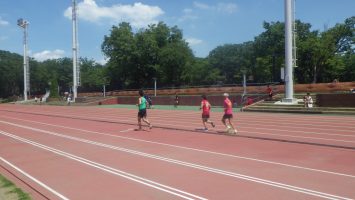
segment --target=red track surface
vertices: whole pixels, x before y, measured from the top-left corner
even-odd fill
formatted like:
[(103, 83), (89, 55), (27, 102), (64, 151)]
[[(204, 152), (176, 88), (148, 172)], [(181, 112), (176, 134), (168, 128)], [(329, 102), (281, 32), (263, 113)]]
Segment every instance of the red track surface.
[[(200, 199), (355, 199), (355, 118), (342, 116), (300, 115), (249, 113), (238, 113), (234, 120), (239, 132), (236, 137), (217, 134), (224, 128), (219, 121), (223, 113), (213, 113), (212, 119), (217, 123), (217, 128), (210, 130), (207, 134), (195, 130), (202, 127), (199, 112), (187, 111), (174, 111), (148, 110), (148, 116), (155, 127), (150, 131), (133, 131), (136, 126), (136, 111), (127, 109), (113, 109), (89, 107), (63, 107), (41, 106), (0, 105), (0, 173), (4, 174), (33, 194), (36, 199)], [(18, 170), (25, 172), (26, 176)]]

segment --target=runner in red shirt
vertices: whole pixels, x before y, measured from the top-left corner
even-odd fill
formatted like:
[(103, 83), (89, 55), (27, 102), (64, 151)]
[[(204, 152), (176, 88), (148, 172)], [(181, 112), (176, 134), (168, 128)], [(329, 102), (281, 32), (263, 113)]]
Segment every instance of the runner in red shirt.
[(202, 109), (202, 118), (203, 124), (205, 128), (204, 127), (204, 131), (208, 131), (208, 129), (206, 125), (206, 123), (208, 123), (212, 125), (212, 127), (216, 127), (215, 126), (213, 122), (209, 120), (210, 116), (210, 112), (211, 106), (207, 99), (206, 95), (202, 95), (202, 99), (200, 109)]
[[(231, 121), (231, 120), (233, 117), (232, 103), (231, 102), (229, 98), (228, 99), (229, 95), (228, 93), (224, 93), (225, 100), (224, 101), (224, 114), (222, 119), (222, 123), (226, 126), (226, 132), (232, 134), (236, 134), (237, 132), (237, 131), (234, 127)], [(226, 121), (228, 118), (228, 126), (226, 122)]]
[(269, 97), (269, 100), (272, 100), (273, 94), (272, 88), (269, 86), (271, 85), (267, 85), (267, 93)]

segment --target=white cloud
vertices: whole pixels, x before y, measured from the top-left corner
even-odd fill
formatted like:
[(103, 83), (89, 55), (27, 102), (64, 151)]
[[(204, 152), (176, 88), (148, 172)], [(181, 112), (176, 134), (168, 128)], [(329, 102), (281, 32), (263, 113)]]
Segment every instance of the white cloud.
[[(124, 21), (130, 22), (133, 27), (140, 28), (145, 27), (149, 24), (156, 23), (158, 22), (157, 18), (165, 13), (160, 7), (156, 6), (151, 6), (143, 4), (139, 2), (132, 5), (127, 5), (115, 4), (110, 7), (98, 6), (94, 0), (85, 0), (78, 4), (78, 17), (82, 20), (98, 23), (105, 21), (110, 20), (111, 23), (116, 23)], [(71, 19), (72, 15), (72, 8), (70, 7), (64, 11), (64, 16)]]
[(50, 59), (56, 59), (64, 57), (65, 52), (66, 51), (57, 49), (53, 51), (48, 50), (44, 50), (44, 51), (38, 53), (34, 53), (33, 56), (37, 61), (44, 61)]
[(231, 14), (236, 12), (238, 7), (237, 4), (233, 3), (219, 3), (216, 5), (210, 5), (194, 1), (196, 2), (193, 2), (194, 7), (201, 10), (217, 11), (219, 12)]
[(3, 41), (8, 39), (8, 37), (6, 36), (0, 36), (0, 41)]
[(232, 3), (218, 3), (217, 8), (218, 11), (222, 12), (226, 12), (230, 14), (234, 13), (236, 12), (238, 7), (237, 6), (236, 4)]
[(203, 43), (203, 41), (199, 39), (193, 38), (187, 38), (186, 41), (187, 42), (192, 46), (195, 46)]
[(98, 63), (102, 65), (103, 65), (107, 64), (108, 60), (107, 58), (103, 58), (103, 59), (96, 61)]
[(9, 22), (4, 20), (0, 17), (0, 26), (4, 26), (9, 24)]
[(178, 19), (178, 22), (183, 22), (189, 20), (194, 20), (198, 18), (195, 14), (194, 14), (192, 9), (187, 8), (183, 10), (183, 16)]
[(198, 2), (193, 2), (194, 6), (199, 9), (206, 10), (213, 9), (213, 6), (210, 6), (206, 4)]

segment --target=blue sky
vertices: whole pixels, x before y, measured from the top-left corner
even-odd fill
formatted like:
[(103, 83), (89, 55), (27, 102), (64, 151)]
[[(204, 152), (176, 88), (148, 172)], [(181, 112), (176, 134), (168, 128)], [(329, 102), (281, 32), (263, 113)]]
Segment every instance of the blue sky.
[[(204, 57), (217, 46), (229, 43), (240, 43), (252, 40), (263, 31), (262, 21), (284, 21), (284, 0), (162, 0), (143, 0), (139, 1), (129, 0), (77, 0), (79, 8), (79, 55), (100, 62), (104, 62), (104, 57), (101, 51), (101, 44), (105, 35), (109, 35), (112, 25), (116, 25), (122, 21), (127, 21), (131, 23), (135, 30), (145, 27), (149, 24), (163, 21), (169, 26), (177, 25), (183, 32), (185, 39), (193, 50), (195, 56)], [(71, 57), (72, 33), (70, 9), (72, 0), (0, 0), (0, 49), (22, 54), (22, 31), (17, 25), (17, 19), (23, 18), (30, 22), (29, 29), (29, 50), (31, 56), (40, 61), (50, 58)], [(322, 31), (326, 26), (331, 27), (342, 22), (347, 18), (355, 15), (355, 0), (296, 0), (296, 19), (312, 24), (312, 29)]]

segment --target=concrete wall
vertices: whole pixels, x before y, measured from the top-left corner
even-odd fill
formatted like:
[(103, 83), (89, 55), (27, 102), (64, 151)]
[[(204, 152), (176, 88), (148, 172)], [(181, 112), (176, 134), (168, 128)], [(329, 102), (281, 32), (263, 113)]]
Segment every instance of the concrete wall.
[[(132, 97), (134, 96), (127, 96), (125, 97), (120, 97), (104, 100), (101, 103), (101, 105), (118, 104), (137, 104), (138, 98), (138, 96)], [(185, 96), (179, 96), (179, 105), (198, 106), (200, 105), (202, 99), (200, 95), (187, 95)], [(152, 99), (153, 105), (174, 105), (174, 102), (175, 96), (158, 96), (156, 97), (152, 96), (151, 99)], [(216, 96), (207, 96), (208, 99), (212, 106), (223, 106), (224, 97), (220, 95)], [(231, 95), (230, 98), (233, 103), (237, 102), (237, 106), (241, 104), (241, 96), (239, 95)]]
[[(219, 87), (197, 88), (173, 89), (157, 89), (157, 96), (166, 95), (174, 95), (176, 92), (180, 95), (199, 95), (203, 94), (214, 95), (221, 95), (226, 92), (229, 93), (243, 94), (243, 87), (239, 86), (233, 87)], [(344, 92), (348, 92), (351, 88), (355, 88), (355, 82), (335, 82), (331, 83), (307, 84), (294, 84), (294, 91), (297, 93), (304, 93), (308, 92), (315, 93), (321, 93)], [(111, 91), (106, 93), (107, 96), (137, 96), (138, 93), (137, 90), (133, 90), (127, 91)], [(266, 94), (266, 86), (247, 86), (247, 94)], [(280, 93), (284, 93), (284, 85), (274, 85), (272, 87), (275, 92)], [(78, 96), (102, 96), (102, 93), (79, 93)], [(153, 96), (155, 90), (145, 90), (145, 93)]]
[(317, 94), (317, 102), (318, 106), (323, 107), (355, 107), (355, 95), (354, 93), (352, 93), (347, 94)]

